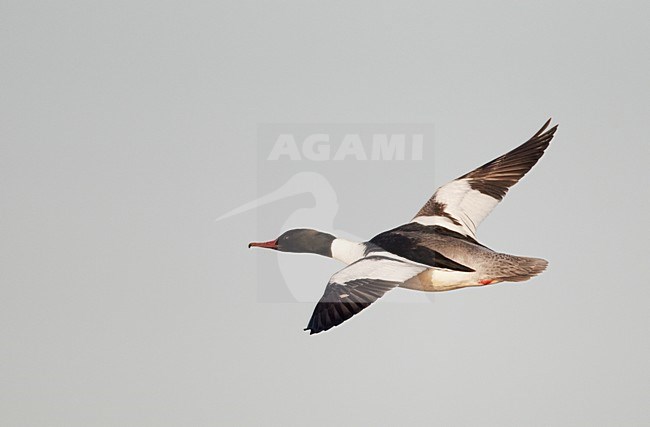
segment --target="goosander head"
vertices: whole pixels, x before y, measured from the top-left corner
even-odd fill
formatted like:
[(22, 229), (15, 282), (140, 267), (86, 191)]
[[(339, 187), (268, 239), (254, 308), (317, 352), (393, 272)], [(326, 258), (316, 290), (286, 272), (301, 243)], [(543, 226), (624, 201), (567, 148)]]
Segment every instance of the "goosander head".
[(303, 253), (313, 253), (329, 257), (332, 257), (332, 243), (336, 238), (332, 235), (312, 229), (292, 229), (280, 235), (277, 239), (266, 242), (252, 242), (247, 247), (259, 247), (272, 249), (284, 252)]

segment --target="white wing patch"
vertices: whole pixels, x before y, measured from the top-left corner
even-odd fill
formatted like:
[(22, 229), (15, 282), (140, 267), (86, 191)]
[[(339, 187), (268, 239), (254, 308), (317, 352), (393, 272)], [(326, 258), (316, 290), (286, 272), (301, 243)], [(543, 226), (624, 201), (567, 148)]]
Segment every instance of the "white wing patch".
[(331, 278), (329, 282), (344, 285), (350, 281), (359, 279), (380, 280), (401, 283), (424, 271), (430, 267), (416, 264), (373, 254), (354, 263), (334, 274)]
[(494, 208), (500, 201), (471, 188), (467, 179), (453, 181), (439, 189), (434, 197), (446, 206), (445, 210), (453, 217), (462, 223), (461, 227), (465, 230), (464, 234), (476, 237), (476, 228)]
[(471, 188), (466, 179), (460, 179), (449, 183), (439, 188), (433, 196), (436, 201), (444, 206), (444, 210), (451, 218), (444, 216), (427, 216), (423, 215), (414, 218), (413, 221), (424, 225), (439, 225), (451, 230), (471, 237), (476, 239), (476, 230), (478, 226), (500, 201)]

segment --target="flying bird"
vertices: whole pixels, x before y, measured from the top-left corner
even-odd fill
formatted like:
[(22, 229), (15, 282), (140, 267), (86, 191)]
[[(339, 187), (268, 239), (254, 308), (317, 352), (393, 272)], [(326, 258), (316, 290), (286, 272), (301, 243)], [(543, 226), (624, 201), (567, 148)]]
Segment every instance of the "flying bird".
[(397, 287), (429, 292), (444, 291), (467, 287), (482, 286), (503, 282), (519, 282), (527, 280), (545, 270), (549, 262), (543, 259), (511, 255), (494, 251), (477, 241), (476, 228), (504, 197), (509, 189), (521, 179), (541, 158), (557, 130), (557, 124), (549, 129), (550, 119), (529, 140), (507, 153), (440, 187), (417, 213), (411, 222), (381, 233), (366, 242), (354, 242), (312, 229), (291, 229), (272, 241), (250, 243), (249, 247), (259, 247), (294, 253), (312, 253), (336, 259), (348, 265), (331, 277), (320, 300), (317, 304), (306, 328), (312, 334), (325, 331), (346, 321), (366, 308), (389, 291)]

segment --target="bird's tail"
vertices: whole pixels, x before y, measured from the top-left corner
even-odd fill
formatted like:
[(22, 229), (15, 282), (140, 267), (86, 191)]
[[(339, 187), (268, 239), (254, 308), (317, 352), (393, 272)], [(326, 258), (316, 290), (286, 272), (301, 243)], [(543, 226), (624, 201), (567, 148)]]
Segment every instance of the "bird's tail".
[(549, 262), (540, 258), (524, 257), (502, 254), (501, 253), (496, 280), (510, 282), (518, 282), (525, 281), (539, 274), (545, 270)]

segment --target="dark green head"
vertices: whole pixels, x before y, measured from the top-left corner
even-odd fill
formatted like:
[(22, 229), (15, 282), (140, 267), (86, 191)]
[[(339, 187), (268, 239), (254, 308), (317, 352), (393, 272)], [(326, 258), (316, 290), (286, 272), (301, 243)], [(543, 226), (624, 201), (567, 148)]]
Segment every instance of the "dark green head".
[(311, 229), (292, 229), (284, 233), (276, 239), (266, 242), (254, 242), (249, 244), (248, 247), (259, 247), (268, 248), (284, 252), (303, 253), (313, 253), (323, 255), (328, 257), (332, 257), (331, 245), (335, 237), (330, 234)]

